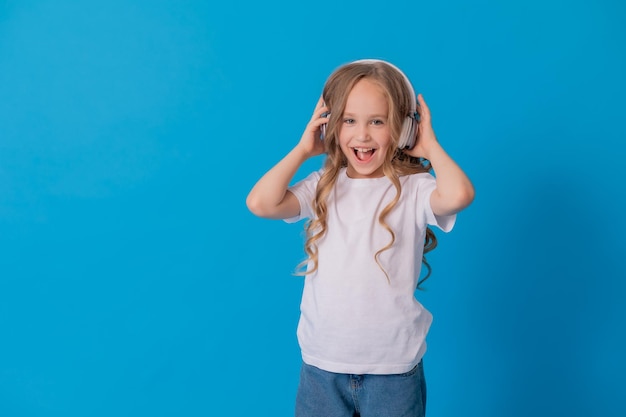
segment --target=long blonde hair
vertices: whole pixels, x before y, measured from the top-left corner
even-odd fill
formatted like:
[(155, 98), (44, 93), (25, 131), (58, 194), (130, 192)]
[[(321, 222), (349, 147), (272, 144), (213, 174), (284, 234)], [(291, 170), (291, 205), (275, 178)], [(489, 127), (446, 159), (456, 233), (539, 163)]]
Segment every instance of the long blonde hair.
[[(383, 164), (383, 173), (392, 183), (396, 191), (395, 197), (381, 212), (378, 219), (380, 225), (390, 233), (390, 242), (374, 254), (375, 261), (390, 282), (390, 278), (380, 261), (381, 253), (391, 248), (395, 241), (396, 235), (386, 222), (386, 218), (396, 205), (400, 198), (401, 192), (400, 176), (417, 173), (429, 172), (431, 168), (430, 163), (425, 159), (410, 157), (397, 147), (404, 122), (411, 109), (412, 96), (403, 74), (397, 68), (382, 61), (357, 61), (341, 66), (330, 75), (323, 90), (323, 98), (330, 111), (330, 115), (324, 140), (326, 155), (323, 172), (317, 186), (313, 202), (314, 216), (305, 226), (306, 234), (305, 251), (308, 257), (299, 267), (312, 263), (312, 268), (298, 274), (304, 275), (314, 272), (318, 267), (318, 257), (317, 242), (326, 234), (328, 210), (327, 204), (328, 198), (342, 168), (347, 166), (347, 160), (339, 145), (338, 136), (348, 96), (354, 86), (362, 79), (366, 79), (379, 85), (387, 97), (392, 144), (388, 148)], [(436, 247), (438, 241), (432, 230), (427, 227), (422, 260), (427, 269), (427, 275), (418, 282), (417, 288), (431, 275), (431, 268), (424, 255)]]

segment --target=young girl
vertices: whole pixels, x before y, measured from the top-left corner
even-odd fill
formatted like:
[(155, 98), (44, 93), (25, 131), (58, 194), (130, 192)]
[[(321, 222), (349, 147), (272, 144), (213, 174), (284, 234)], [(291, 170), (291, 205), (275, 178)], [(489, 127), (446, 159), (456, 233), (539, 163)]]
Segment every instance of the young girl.
[[(431, 314), (415, 299), (424, 253), (437, 244), (429, 224), (448, 232), (453, 226), (457, 213), (469, 205), (474, 197), (474, 189), (469, 179), (438, 143), (432, 127), (430, 112), (421, 94), (416, 97), (408, 78), (394, 65), (381, 60), (360, 60), (341, 66), (329, 77), (313, 114), (298, 144), (256, 183), (247, 198), (247, 206), (255, 215), (292, 222), (307, 218), (305, 250), (308, 257), (297, 333), (303, 360), (296, 402), (296, 417), (345, 416), (423, 416), (425, 412), (425, 385), (422, 362), (426, 347), (425, 338), (432, 320)], [(291, 187), (291, 180), (304, 160), (326, 152), (324, 167)], [(428, 172), (435, 170), (436, 178)]]

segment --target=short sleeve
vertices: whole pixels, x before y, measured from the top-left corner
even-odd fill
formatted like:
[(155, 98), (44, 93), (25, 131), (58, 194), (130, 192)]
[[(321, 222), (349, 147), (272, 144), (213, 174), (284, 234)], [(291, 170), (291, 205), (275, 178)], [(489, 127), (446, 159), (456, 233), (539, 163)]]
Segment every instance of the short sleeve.
[(445, 216), (438, 216), (434, 214), (430, 203), (431, 195), (436, 187), (436, 179), (430, 174), (419, 174), (418, 197), (418, 208), (421, 209), (423, 216), (421, 219), (428, 225), (435, 226), (445, 232), (451, 231), (455, 224), (456, 220), (456, 214)]
[(315, 194), (317, 185), (321, 176), (321, 171), (317, 171), (308, 175), (307, 177), (288, 188), (289, 192), (293, 193), (299, 202), (300, 208), (300, 213), (296, 216), (284, 219), (285, 222), (289, 223), (293, 223), (306, 218), (310, 218), (313, 214), (312, 204)]

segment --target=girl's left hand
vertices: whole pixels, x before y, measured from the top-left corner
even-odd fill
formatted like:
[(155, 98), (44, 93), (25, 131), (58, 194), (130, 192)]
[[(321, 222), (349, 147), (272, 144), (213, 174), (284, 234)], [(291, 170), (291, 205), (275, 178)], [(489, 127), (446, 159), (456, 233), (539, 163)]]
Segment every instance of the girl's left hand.
[(417, 133), (416, 144), (412, 149), (403, 151), (407, 154), (414, 157), (420, 157), (429, 159), (429, 152), (433, 145), (437, 143), (437, 139), (432, 126), (431, 113), (421, 93), (417, 96), (418, 102), (417, 110), (420, 117), (419, 127)]

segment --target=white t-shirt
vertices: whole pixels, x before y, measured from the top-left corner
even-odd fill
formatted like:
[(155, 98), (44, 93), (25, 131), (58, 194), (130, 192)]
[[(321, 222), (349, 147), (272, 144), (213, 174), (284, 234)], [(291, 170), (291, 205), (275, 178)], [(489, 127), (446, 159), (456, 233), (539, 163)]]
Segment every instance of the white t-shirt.
[[(318, 242), (319, 260), (317, 271), (306, 275), (297, 334), (304, 362), (330, 372), (352, 374), (395, 374), (407, 372), (419, 363), (426, 350), (425, 338), (433, 317), (415, 298), (415, 289), (420, 272), (426, 225), (434, 225), (447, 232), (453, 228), (456, 216), (439, 217), (434, 215), (430, 206), (430, 196), (435, 187), (435, 179), (429, 172), (400, 177), (402, 189), (400, 199), (385, 221), (397, 235), (394, 245), (378, 257), (389, 276), (389, 281), (374, 259), (374, 254), (390, 242), (392, 235), (377, 222), (380, 212), (397, 194), (389, 178), (350, 179), (343, 168), (328, 201), (328, 219), (326, 235)], [(298, 198), (301, 207), (299, 216), (284, 220), (290, 222), (313, 217), (312, 203), (321, 172), (315, 172), (288, 189)]]

